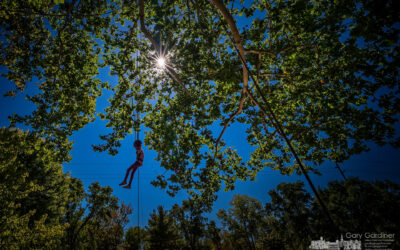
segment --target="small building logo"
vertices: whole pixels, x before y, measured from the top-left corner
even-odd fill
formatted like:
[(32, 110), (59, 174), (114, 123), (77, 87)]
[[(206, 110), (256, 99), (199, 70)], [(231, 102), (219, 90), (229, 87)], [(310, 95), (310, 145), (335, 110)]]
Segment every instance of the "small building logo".
[(311, 241), (309, 248), (313, 250), (342, 250), (340, 249), (349, 250), (361, 250), (361, 241), (357, 240), (343, 240), (343, 235), (342, 235), (340, 240), (336, 240), (335, 242), (330, 242), (323, 239), (323, 237), (320, 237), (320, 240)]

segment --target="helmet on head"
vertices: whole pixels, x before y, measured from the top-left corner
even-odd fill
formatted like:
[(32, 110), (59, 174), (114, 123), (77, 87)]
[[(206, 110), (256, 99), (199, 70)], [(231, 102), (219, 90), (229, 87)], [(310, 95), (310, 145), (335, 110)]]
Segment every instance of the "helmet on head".
[(136, 140), (133, 145), (134, 147), (139, 146), (143, 145), (142, 144), (142, 141), (138, 140)]

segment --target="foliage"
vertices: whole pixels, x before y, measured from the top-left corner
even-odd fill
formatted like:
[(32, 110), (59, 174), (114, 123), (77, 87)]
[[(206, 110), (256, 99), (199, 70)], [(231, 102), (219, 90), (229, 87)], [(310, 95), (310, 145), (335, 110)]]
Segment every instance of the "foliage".
[(81, 224), (81, 219), (85, 213), (85, 208), (81, 206), (85, 196), (85, 192), (83, 187), (83, 183), (78, 179), (74, 178), (71, 178), (71, 182), (69, 186), (69, 196), (67, 202), (66, 208), (66, 212), (63, 217), (63, 222), (69, 226), (64, 230), (63, 245), (67, 248), (72, 248), (77, 247), (75, 241), (76, 243), (77, 234), (79, 234), (78, 230)]
[(27, 132), (17, 129), (10, 129), (0, 128), (0, 247), (7, 249), (19, 249), (24, 248), (45, 249), (63, 248), (67, 249), (112, 248), (122, 245), (124, 227), (128, 222), (128, 215), (132, 213), (132, 209), (124, 204), (119, 205), (117, 198), (111, 195), (112, 191), (111, 187), (101, 187), (98, 183), (94, 183), (89, 186), (89, 192), (85, 193), (82, 182), (63, 173), (61, 162), (65, 159), (64, 152), (58, 151), (59, 145), (55, 145), (52, 141), (43, 138), (32, 132)]
[[(328, 201), (327, 205), (329, 210), (333, 212), (334, 219), (338, 222), (341, 232), (390, 232), (399, 235), (400, 231), (400, 217), (398, 213), (400, 206), (400, 185), (389, 181), (382, 181), (368, 182), (356, 178), (352, 178), (344, 182), (339, 182), (335, 181), (329, 183), (327, 188), (320, 192)], [(315, 202), (312, 207), (313, 215), (313, 222), (316, 232), (321, 232), (322, 228), (330, 238), (337, 237), (330, 226), (330, 223), (325, 219), (319, 206)], [(396, 244), (391, 248), (395, 249), (400, 246), (400, 239), (396, 237)]]
[[(259, 200), (245, 195), (235, 195), (232, 200), (228, 209), (220, 209), (217, 214), (218, 224), (214, 221), (207, 223), (203, 212), (196, 200), (186, 200), (181, 205), (175, 204), (168, 212), (161, 207), (151, 215), (146, 232), (140, 228), (142, 247), (146, 249), (273, 249), (280, 250), (309, 249), (312, 240), (316, 240), (322, 237), (330, 241), (336, 241), (341, 237), (323, 213), (317, 200), (306, 191), (302, 182), (298, 181), (294, 183), (281, 183), (274, 189), (268, 192), (270, 200), (263, 205)], [(363, 234), (368, 233), (384, 233), (398, 235), (399, 231), (399, 217), (397, 212), (400, 208), (400, 185), (387, 181), (368, 182), (354, 177), (340, 182), (336, 181), (330, 182), (326, 188), (320, 190), (322, 196), (326, 198), (328, 207), (345, 240), (351, 240), (345, 236), (347, 232)], [(130, 228), (126, 234), (125, 246), (129, 247), (126, 242), (137, 245), (137, 228)], [(394, 243), (390, 247), (394, 249), (399, 246), (399, 240), (396, 235)], [(366, 238), (362, 238), (363, 244)]]
[[(26, 89), (28, 82), (36, 83), (37, 90), (35, 95), (25, 97), (37, 107), (33, 113), (24, 117), (15, 114), (11, 120), (13, 125), (17, 122), (23, 122), (39, 132), (57, 142), (79, 129), (94, 119), (96, 98), (101, 95), (101, 84), (104, 88), (105, 83), (93, 77), (98, 73), (99, 51), (94, 35), (101, 33), (101, 28), (108, 23), (106, 18), (101, 18), (97, 13), (113, 7), (99, 1), (67, 1), (63, 4), (56, 5), (49, 1), (43, 1), (39, 6), (33, 1), (2, 1), (0, 20), (2, 33), (1, 52), (1, 65), (6, 66), (8, 70), (3, 75), (15, 85), (16, 89), (5, 94), (15, 96), (18, 92)], [(74, 9), (74, 3), (79, 3), (79, 10)]]
[[(280, 245), (285, 249), (308, 249), (314, 233), (310, 224), (312, 211), (310, 207), (312, 202), (310, 194), (304, 190), (304, 184), (299, 181), (295, 183), (282, 183), (277, 186), (276, 190), (272, 190), (268, 193), (271, 198), (271, 202), (265, 205), (266, 212), (271, 230), (270, 234), (271, 244)], [(323, 227), (317, 232), (325, 236), (326, 231), (332, 227)], [(314, 206), (318, 206), (316, 200)], [(335, 213), (333, 210), (331, 213)]]
[[(111, 195), (112, 191), (111, 187), (101, 187), (96, 181), (89, 186), (89, 193), (82, 193), (82, 185), (79, 180), (72, 191), (75, 192), (75, 197), (80, 197), (76, 200), (73, 200), (69, 205), (69, 210), (65, 217), (65, 221), (69, 226), (66, 231), (64, 248), (69, 249), (113, 249), (118, 246), (122, 245), (124, 233), (123, 227), (129, 222), (127, 216), (132, 213), (132, 209), (123, 203), (119, 206), (117, 197)], [(84, 208), (82, 203), (83, 197), (87, 205)]]
[[(259, 171), (267, 166), (279, 170), (284, 174), (299, 173), (299, 167), (290, 151), (289, 142), (309, 170), (318, 172), (318, 166), (325, 161), (343, 162), (352, 155), (368, 150), (367, 141), (400, 147), (400, 141), (395, 129), (399, 113), (399, 9), (394, 1), (377, 1), (367, 0), (279, 1), (275, 0), (246, 2), (222, 1), (129, 1), (73, 1), (56, 5), (49, 1), (41, 1), (40, 9), (31, 1), (2, 1), (0, 7), (0, 20), (2, 32), (0, 62), (8, 69), (4, 76), (16, 87), (6, 95), (16, 95), (34, 81), (38, 87), (37, 94), (26, 97), (38, 107), (27, 117), (12, 116), (12, 124), (23, 122), (57, 142), (94, 120), (96, 100), (104, 90), (111, 90), (109, 104), (99, 116), (106, 121), (111, 133), (100, 136), (106, 143), (94, 146), (95, 150), (116, 154), (121, 141), (140, 124), (133, 122), (132, 115), (134, 111), (145, 114), (139, 122), (149, 129), (144, 140), (146, 145), (158, 153), (157, 159), (170, 174), (157, 178), (152, 184), (168, 189), (168, 194), (175, 195), (179, 189), (186, 189), (193, 198), (200, 198), (211, 207), (216, 192), (222, 188), (229, 190), (234, 188), (236, 180), (254, 179)], [(235, 150), (220, 139), (222, 135), (213, 133), (216, 124), (221, 124), (223, 132), (232, 122), (239, 122), (246, 128), (247, 142), (255, 149), (246, 163)], [(161, 50), (168, 54), (168, 70), (156, 71), (151, 56)], [(118, 82), (109, 84), (97, 79), (99, 68), (110, 69), (110, 74), (118, 78)], [(237, 47), (255, 79), (249, 78), (247, 69), (238, 57)], [(284, 131), (279, 131), (278, 124), (282, 125)]]
[(132, 250), (141, 249), (141, 246), (145, 244), (145, 239), (147, 238), (147, 234), (145, 230), (142, 228), (135, 226), (137, 227), (131, 227), (127, 230), (125, 234), (125, 238), (124, 243), (125, 249)]
[(34, 248), (37, 246), (45, 246), (50, 247), (56, 245), (59, 241), (64, 229), (64, 225), (60, 223), (63, 215), (66, 210), (66, 201), (68, 197), (68, 188), (70, 181), (67, 175), (63, 174), (60, 159), (60, 153), (56, 150), (55, 146), (31, 132), (26, 132), (16, 129), (10, 129), (0, 128), (0, 247), (14, 249), (21, 248)]
[[(86, 193), (81, 181), (62, 173), (61, 161), (65, 158), (53, 141), (43, 138), (32, 132), (1, 128), (0, 136), (0, 247), (8, 249), (33, 248), (90, 249), (115, 249), (119, 248), (134, 249), (141, 247), (145, 249), (307, 249), (312, 239), (318, 239), (321, 235), (330, 240), (336, 240), (339, 236), (323, 213), (319, 204), (304, 188), (304, 184), (300, 182), (279, 184), (276, 189), (269, 192), (270, 200), (264, 206), (256, 199), (243, 195), (235, 195), (228, 210), (220, 210), (217, 215), (221, 223), (219, 228), (214, 221), (208, 223), (204, 214), (208, 209), (208, 203), (195, 199), (185, 201), (180, 205), (175, 205), (168, 211), (160, 207), (151, 214), (146, 230), (139, 229), (140, 241), (138, 241), (138, 228), (131, 228), (124, 234), (124, 228), (128, 222), (128, 215), (132, 213), (132, 209), (123, 203), (119, 204), (110, 187), (102, 187), (97, 183), (92, 183)], [(380, 233), (400, 234), (400, 218), (398, 214), (400, 207), (400, 185), (387, 181), (367, 182), (354, 177), (341, 182), (330, 182), (325, 189), (320, 189), (321, 196), (325, 198), (326, 204), (341, 232)], [(400, 242), (396, 236), (393, 248), (399, 248)]]
[(210, 246), (211, 249), (223, 249), (222, 244), (221, 229), (217, 227), (215, 221), (210, 221), (207, 225), (206, 233), (206, 237), (205, 244)]
[(176, 222), (179, 230), (184, 240), (184, 244), (183, 248), (186, 249), (198, 250), (203, 249), (208, 249), (203, 241), (207, 233), (206, 230), (206, 225), (207, 219), (203, 216), (204, 210), (204, 205), (198, 201), (194, 200), (184, 200), (181, 206), (175, 204), (171, 210), (170, 215)]
[(230, 203), (231, 207), (227, 212), (221, 208), (216, 216), (222, 221), (222, 225), (229, 231), (229, 240), (233, 249), (264, 249), (262, 240), (264, 228), (266, 228), (265, 211), (261, 203), (256, 199), (243, 195), (235, 195)]
[(179, 249), (182, 245), (182, 239), (179, 234), (177, 226), (173, 218), (168, 211), (164, 210), (162, 206), (158, 206), (157, 211), (154, 210), (152, 214), (150, 214), (150, 218), (146, 227), (148, 237), (147, 239), (148, 243), (147, 247), (152, 250), (171, 249)]
[[(318, 202), (305, 190), (302, 182), (282, 183), (268, 193), (271, 199), (263, 208), (259, 201), (253, 198), (241, 195), (236, 195), (231, 202), (231, 207), (228, 211), (220, 210), (217, 216), (222, 220), (223, 234), (221, 232), (223, 249), (253, 249), (251, 240), (254, 239), (255, 249), (308, 249), (311, 241), (318, 239), (322, 236), (331, 241), (337, 240), (341, 237), (324, 215)], [(336, 181), (330, 182), (327, 188), (320, 190), (322, 195), (327, 198), (327, 205), (335, 221), (339, 226), (345, 240), (346, 240), (346, 232), (358, 233), (363, 235), (367, 233), (388, 233), (398, 235), (400, 228), (398, 211), (400, 207), (400, 185), (387, 181), (366, 182), (355, 177), (341, 182)], [(395, 242), (389, 247), (396, 249), (400, 243), (399, 238), (395, 236)]]

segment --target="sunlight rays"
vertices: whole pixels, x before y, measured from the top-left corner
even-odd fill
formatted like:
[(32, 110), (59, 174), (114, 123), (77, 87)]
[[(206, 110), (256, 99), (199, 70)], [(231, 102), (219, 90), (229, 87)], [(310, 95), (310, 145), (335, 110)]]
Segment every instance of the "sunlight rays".
[(171, 52), (171, 48), (168, 48), (168, 43), (163, 44), (160, 40), (160, 43), (159, 50), (154, 52), (150, 56), (150, 61), (151, 61), (154, 68), (158, 74), (167, 73), (169, 73), (170, 69), (173, 69), (173, 66), (171, 60), (173, 53)]
[(160, 56), (157, 60), (157, 65), (158, 67), (163, 69), (164, 68), (166, 63), (165, 58), (161, 57)]

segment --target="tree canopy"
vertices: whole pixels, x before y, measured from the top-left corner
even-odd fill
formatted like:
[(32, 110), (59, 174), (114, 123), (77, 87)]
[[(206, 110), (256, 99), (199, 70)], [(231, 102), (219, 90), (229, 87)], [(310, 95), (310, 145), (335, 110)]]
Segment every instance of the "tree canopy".
[[(211, 203), (219, 189), (233, 190), (236, 180), (255, 179), (259, 171), (267, 166), (284, 174), (300, 173), (299, 161), (295, 161), (294, 151), (307, 170), (318, 171), (318, 167), (325, 161), (343, 162), (353, 155), (368, 150), (368, 142), (400, 146), (399, 136), (395, 129), (400, 111), (399, 88), (399, 9), (395, 1), (356, 0), (288, 1), (275, 0), (244, 2), (215, 0), (209, 1), (145, 1), (141, 0), (91, 1), (74, 0), (55, 5), (52, 1), (26, 1), (2, 1), (0, 5), (1, 41), (0, 63), (6, 68), (5, 76), (16, 88), (5, 95), (14, 96), (25, 90), (28, 85), (38, 86), (36, 93), (27, 97), (36, 107), (34, 112), (26, 116), (12, 115), (11, 126), (22, 122), (61, 146), (65, 138), (95, 119), (96, 115), (106, 121), (111, 133), (101, 136), (105, 144), (94, 146), (94, 150), (117, 154), (120, 141), (139, 127), (132, 116), (136, 112), (141, 113), (140, 124), (149, 129), (144, 138), (145, 145), (159, 153), (157, 159), (170, 174), (161, 176), (152, 183), (165, 188), (172, 195), (184, 188), (194, 197), (201, 197)], [(249, 143), (254, 149), (247, 162), (222, 138), (224, 133), (233, 122), (242, 123)], [(111, 91), (108, 106), (101, 112), (96, 112), (96, 100), (106, 91)], [(117, 82), (104, 82), (98, 77), (100, 69), (105, 69), (118, 78)], [(163, 70), (157, 69), (154, 58), (162, 55), (166, 58), (167, 65)], [(221, 131), (213, 131), (219, 123)]]
[(108, 187), (102, 187), (97, 183), (92, 183), (89, 187), (89, 191), (85, 192), (81, 181), (63, 172), (62, 164), (64, 158), (63, 154), (53, 142), (39, 136), (33, 132), (24, 132), (18, 129), (12, 129), (0, 128), (0, 248), (5, 249), (85, 249), (89, 248), (94, 249), (101, 247), (114, 248), (122, 244), (125, 225), (129, 222), (127, 217), (133, 209), (123, 203), (119, 204), (118, 198), (112, 195), (112, 189)]
[(24, 248), (34, 248), (37, 246), (48, 246), (55, 245), (62, 234), (65, 227), (62, 222), (62, 217), (65, 212), (65, 209), (68, 198), (68, 188), (70, 181), (65, 174), (63, 174), (59, 159), (60, 154), (54, 149), (54, 145), (49, 144), (44, 140), (33, 133), (25, 132), (20, 130), (0, 128), (0, 247), (13, 249)]

